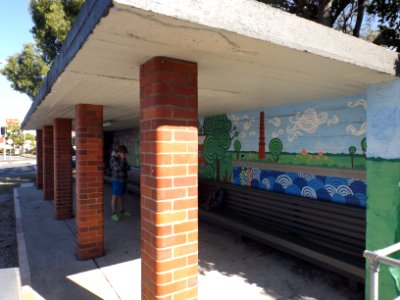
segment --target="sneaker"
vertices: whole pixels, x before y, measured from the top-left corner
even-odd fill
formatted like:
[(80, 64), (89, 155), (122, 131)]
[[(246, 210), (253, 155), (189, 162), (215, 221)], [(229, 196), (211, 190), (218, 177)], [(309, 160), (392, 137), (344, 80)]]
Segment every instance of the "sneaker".
[(130, 217), (133, 215), (129, 212), (124, 210), (124, 211), (121, 212), (121, 215), (125, 217)]
[(120, 216), (118, 214), (114, 214), (111, 216), (111, 220), (113, 221), (117, 221), (116, 222), (120, 220)]

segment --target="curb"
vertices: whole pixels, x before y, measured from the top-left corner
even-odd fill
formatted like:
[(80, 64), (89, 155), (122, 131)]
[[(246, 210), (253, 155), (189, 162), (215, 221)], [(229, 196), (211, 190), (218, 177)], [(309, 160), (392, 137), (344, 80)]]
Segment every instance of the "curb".
[(16, 230), (18, 249), (18, 258), (19, 262), (20, 274), (22, 286), (26, 285), (31, 286), (31, 279), (30, 270), (27, 252), (26, 247), (25, 238), (23, 230), (22, 218), (21, 214), (19, 198), (18, 192), (18, 188), (14, 188), (14, 198), (15, 212), (16, 226)]

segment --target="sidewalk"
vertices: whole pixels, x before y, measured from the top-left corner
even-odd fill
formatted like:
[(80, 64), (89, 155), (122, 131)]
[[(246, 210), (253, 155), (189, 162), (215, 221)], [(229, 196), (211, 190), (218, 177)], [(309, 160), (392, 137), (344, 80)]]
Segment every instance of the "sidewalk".
[[(75, 256), (75, 220), (58, 221), (53, 218), (51, 202), (43, 201), (42, 192), (34, 187), (22, 187), (16, 190), (16, 198), (19, 203), (29, 265), (31, 285), (36, 292), (46, 299), (140, 299), (140, 234), (139, 197), (132, 195), (127, 196), (127, 208), (133, 212), (133, 217), (115, 223), (110, 220), (109, 201), (111, 191), (109, 186), (105, 184), (105, 256), (87, 261), (78, 261)], [(265, 246), (250, 242), (244, 244), (235, 234), (205, 223), (199, 223), (199, 299), (207, 300), (212, 299), (328, 299), (361, 299), (363, 294), (347, 289), (345, 279), (278, 252)], [(24, 267), (20, 265), (23, 284), (29, 284)]]

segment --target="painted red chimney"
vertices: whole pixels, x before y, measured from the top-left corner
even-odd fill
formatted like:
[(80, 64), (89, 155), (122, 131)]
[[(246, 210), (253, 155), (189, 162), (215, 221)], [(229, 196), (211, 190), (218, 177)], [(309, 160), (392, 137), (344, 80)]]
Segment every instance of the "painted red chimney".
[(264, 119), (264, 112), (260, 112), (260, 119), (259, 138), (259, 151), (258, 158), (261, 159), (265, 159), (265, 138)]

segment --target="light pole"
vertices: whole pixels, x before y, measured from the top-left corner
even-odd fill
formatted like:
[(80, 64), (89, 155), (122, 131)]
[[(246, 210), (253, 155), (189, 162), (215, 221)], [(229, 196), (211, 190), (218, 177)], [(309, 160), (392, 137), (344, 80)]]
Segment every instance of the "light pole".
[(5, 161), (6, 159), (6, 126), (2, 127), (1, 128), (1, 135), (3, 143), (3, 157)]

